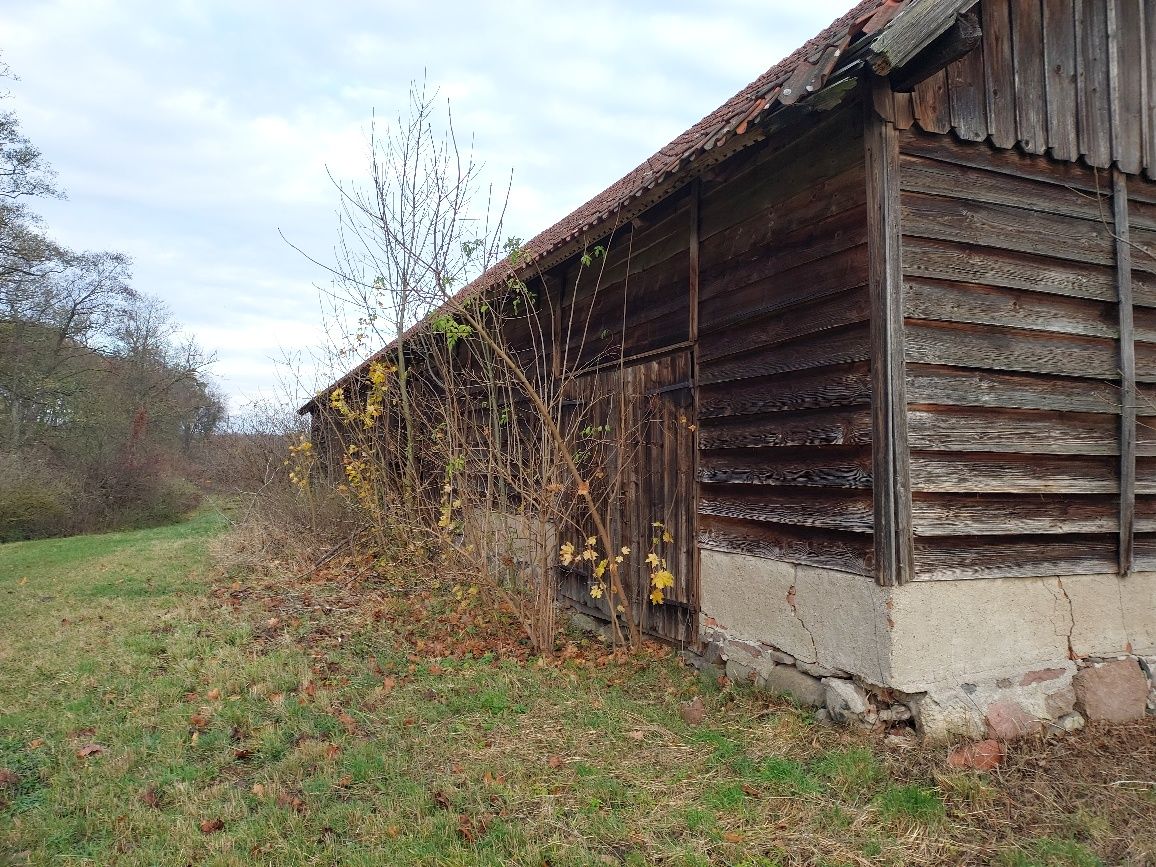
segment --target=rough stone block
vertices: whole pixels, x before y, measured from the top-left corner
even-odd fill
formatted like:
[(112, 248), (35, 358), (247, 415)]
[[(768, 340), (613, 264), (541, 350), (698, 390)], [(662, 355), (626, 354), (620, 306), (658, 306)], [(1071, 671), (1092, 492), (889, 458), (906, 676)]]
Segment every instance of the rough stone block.
[(1027, 712), (1017, 702), (1006, 700), (992, 703), (986, 710), (985, 719), (990, 737), (1005, 741), (1013, 740), (1039, 732), (1041, 725), (1040, 721)]
[(869, 707), (865, 691), (852, 681), (833, 678), (829, 678), (822, 681), (825, 691), (824, 698), (826, 707), (832, 718), (838, 722), (844, 722), (868, 711)]
[(1070, 685), (1046, 695), (1044, 700), (1047, 713), (1050, 718), (1057, 719), (1072, 711), (1075, 705), (1076, 697), (1074, 688)]
[(765, 687), (772, 692), (789, 694), (804, 706), (821, 707), (825, 704), (826, 691), (820, 680), (791, 667), (777, 666), (765, 676)]
[(1077, 707), (1087, 719), (1123, 722), (1143, 718), (1146, 711), (1149, 683), (1137, 662), (1130, 660), (1120, 660), (1085, 668), (1078, 672), (1073, 679)]

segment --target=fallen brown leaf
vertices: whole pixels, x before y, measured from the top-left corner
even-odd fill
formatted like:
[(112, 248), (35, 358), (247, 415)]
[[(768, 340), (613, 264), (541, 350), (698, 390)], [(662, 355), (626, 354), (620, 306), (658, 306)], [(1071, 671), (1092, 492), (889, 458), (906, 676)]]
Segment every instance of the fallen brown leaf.
[(42, 738), (37, 738), (30, 741), (27, 745), (27, 750), (33, 750), (38, 749), (45, 744), (45, 740)]
[(203, 834), (209, 834), (221, 831), (224, 827), (224, 822), (221, 818), (210, 819), (202, 820), (199, 825), (200, 829)]
[(552, 769), (556, 769), (564, 765), (565, 763), (564, 759), (560, 756), (552, 753), (547, 760), (547, 765)]
[(216, 701), (220, 699), (222, 694), (220, 689), (214, 688), (209, 691), (206, 695), (207, 700), (212, 701)]
[(79, 748), (76, 752), (77, 758), (87, 758), (100, 755), (105, 751), (105, 747), (96, 743), (90, 743)]
[(156, 809), (160, 808), (161, 802), (161, 797), (159, 792), (154, 784), (149, 784), (141, 794), (140, 799), (144, 804), (152, 808)]
[(19, 782), (20, 778), (19, 774), (9, 769), (4, 768), (0, 768), (0, 787), (13, 787)]
[(706, 714), (706, 708), (700, 696), (696, 696), (693, 700), (684, 703), (680, 706), (679, 711), (681, 717), (686, 724), (694, 726), (700, 725), (704, 721)]

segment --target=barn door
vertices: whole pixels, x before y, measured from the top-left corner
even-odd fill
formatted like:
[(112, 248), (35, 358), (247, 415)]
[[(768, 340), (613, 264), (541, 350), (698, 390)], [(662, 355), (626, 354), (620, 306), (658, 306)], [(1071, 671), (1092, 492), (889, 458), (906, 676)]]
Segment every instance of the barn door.
[[(611, 534), (631, 551), (624, 564), (624, 573), (641, 629), (654, 636), (681, 644), (696, 640), (698, 607), (695, 544), (695, 487), (696, 423), (691, 358), (685, 351), (623, 368), (600, 371), (581, 380), (577, 389), (593, 407), (593, 427), (605, 430), (605, 498)], [(606, 602), (589, 598), (587, 577), (577, 572), (563, 573), (562, 594), (585, 608), (597, 607), (608, 617)], [(662, 604), (652, 602), (651, 568), (646, 559), (651, 552), (663, 560), (675, 583), (663, 589)]]

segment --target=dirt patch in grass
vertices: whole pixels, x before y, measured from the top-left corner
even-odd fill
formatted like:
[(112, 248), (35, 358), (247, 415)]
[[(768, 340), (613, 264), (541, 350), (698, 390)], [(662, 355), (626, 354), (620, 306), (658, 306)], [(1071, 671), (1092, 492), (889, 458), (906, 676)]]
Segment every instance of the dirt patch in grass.
[[(303, 579), (229, 577), (206, 581), (201, 538), (138, 539), (142, 558), (163, 551), (194, 577), (175, 590), (171, 569), (117, 567), (110, 581), (99, 549), (36, 571), (36, 558), (21, 554), (26, 586), (7, 577), (0, 547), (0, 592), (11, 603), (3, 626), (15, 652), (0, 664), (0, 753), (28, 788), (0, 808), (0, 863), (160, 864), (352, 864), (696, 865), (997, 863), (1027, 865), (1152, 863), (1156, 814), (1154, 721), (1012, 745), (1005, 765), (990, 774), (948, 770), (945, 747), (889, 747), (870, 733), (826, 727), (787, 701), (700, 678), (657, 644), (635, 657), (616, 656), (589, 635), (565, 634), (553, 659), (535, 658), (509, 614), (479, 598), (465, 578), (417, 581), (366, 560), (345, 560)], [(678, 708), (697, 695), (707, 709), (702, 725), (686, 725)], [(50, 603), (27, 591), (33, 584), (52, 587)], [(126, 591), (92, 597), (89, 582)], [(167, 593), (144, 593), (160, 573)], [(92, 742), (101, 752), (79, 755)]]

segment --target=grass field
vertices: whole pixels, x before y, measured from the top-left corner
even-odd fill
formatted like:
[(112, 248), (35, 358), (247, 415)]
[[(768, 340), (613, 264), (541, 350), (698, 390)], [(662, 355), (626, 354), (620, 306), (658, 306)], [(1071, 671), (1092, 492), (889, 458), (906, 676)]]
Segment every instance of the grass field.
[[(617, 660), (577, 634), (548, 665), (531, 657), (508, 626), (464, 586), (457, 595), (432, 593), (429, 583), (334, 570), (291, 583), (211, 573), (208, 546), (225, 525), (221, 515), (206, 510), (182, 525), (152, 530), (0, 546), (0, 864), (172, 865), (589, 864), (935, 864), (959, 862), (1029, 865), (1155, 863), (1156, 788), (1119, 780), (1153, 780), (1156, 731), (1149, 723), (1017, 746), (995, 776), (945, 770), (943, 749), (886, 747), (871, 735), (823, 727), (786, 702), (698, 679), (660, 648), (633, 660)], [(679, 705), (701, 694), (708, 714), (698, 727), (681, 720)]]

